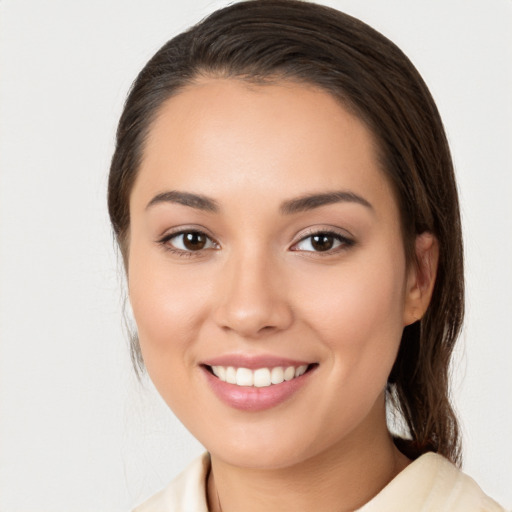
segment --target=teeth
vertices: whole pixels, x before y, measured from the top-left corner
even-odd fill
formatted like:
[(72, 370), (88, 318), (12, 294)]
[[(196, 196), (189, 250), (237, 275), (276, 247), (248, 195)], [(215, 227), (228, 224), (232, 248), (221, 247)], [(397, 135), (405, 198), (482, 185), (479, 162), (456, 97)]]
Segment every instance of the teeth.
[(227, 372), (226, 368), (219, 366), (217, 367), (218, 371), (218, 376), (221, 380), (226, 381), (227, 376)]
[(301, 365), (303, 366), (299, 366), (295, 371), (295, 377), (298, 377), (302, 375), (306, 372), (307, 368), (307, 365)]
[(254, 371), (253, 383), (255, 387), (266, 387), (271, 385), (271, 379), (270, 370), (267, 368), (262, 368)]
[(279, 384), (283, 382), (284, 380), (284, 371), (282, 367), (276, 367), (272, 369), (271, 374), (271, 383), (274, 384)]
[(287, 367), (261, 368), (254, 370), (243, 368), (216, 366), (211, 367), (213, 374), (223, 381), (228, 383), (246, 387), (267, 387), (271, 385), (280, 384), (285, 381), (289, 381), (302, 375), (306, 372), (308, 365), (303, 365), (296, 367), (291, 366)]
[(291, 366), (289, 367), (287, 367), (284, 371), (284, 380), (287, 381), (292, 380), (295, 376), (295, 368)]
[(254, 380), (253, 376), (253, 372), (251, 370), (244, 368), (238, 368), (236, 372), (236, 385), (241, 386), (253, 386)]
[[(236, 369), (233, 367), (228, 367), (226, 370), (226, 382), (230, 383), (231, 384), (236, 384)], [(222, 381), (222, 376), (220, 371), (218, 376), (217, 374), (216, 374)], [(224, 368), (222, 367), (214, 367), (217, 368)], [(214, 372), (215, 373), (215, 369)]]

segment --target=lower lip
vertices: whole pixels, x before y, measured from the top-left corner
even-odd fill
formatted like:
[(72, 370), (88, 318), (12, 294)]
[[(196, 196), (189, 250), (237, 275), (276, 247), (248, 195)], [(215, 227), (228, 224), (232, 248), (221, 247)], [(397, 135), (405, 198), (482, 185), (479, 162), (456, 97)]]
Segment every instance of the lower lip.
[(233, 408), (245, 411), (260, 411), (272, 408), (286, 401), (302, 387), (307, 383), (314, 369), (311, 369), (301, 376), (288, 381), (264, 387), (251, 387), (239, 386), (225, 382), (216, 377), (207, 368), (201, 367), (210, 387), (219, 399), (229, 406)]

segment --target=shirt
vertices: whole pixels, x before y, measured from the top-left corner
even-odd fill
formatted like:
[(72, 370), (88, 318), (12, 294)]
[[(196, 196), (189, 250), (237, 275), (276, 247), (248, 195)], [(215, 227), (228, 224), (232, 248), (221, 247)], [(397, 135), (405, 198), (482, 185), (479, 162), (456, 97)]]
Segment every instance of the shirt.
[[(354, 512), (505, 512), (504, 508), (486, 495), (473, 480), (440, 455), (427, 452), (411, 463), (374, 497), (366, 504)], [(206, 497), (206, 479), (210, 466), (209, 454), (205, 453), (193, 462), (164, 489), (136, 508), (133, 512), (208, 512)]]

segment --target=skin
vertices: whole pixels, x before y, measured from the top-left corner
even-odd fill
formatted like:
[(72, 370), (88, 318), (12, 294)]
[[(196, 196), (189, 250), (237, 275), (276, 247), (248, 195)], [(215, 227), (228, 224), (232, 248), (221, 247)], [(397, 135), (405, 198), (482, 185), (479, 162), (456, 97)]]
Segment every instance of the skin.
[[(378, 164), (375, 145), (368, 128), (328, 94), (313, 87), (287, 82), (257, 87), (236, 79), (202, 79), (165, 102), (149, 134), (142, 164), (131, 195), (128, 264), (129, 292), (147, 370), (161, 395), (182, 422), (211, 453), (212, 467), (208, 482), (208, 499), (211, 510), (235, 511), (280, 510), (352, 510), (366, 503), (410, 462), (395, 448), (386, 425), (384, 388), (397, 353), (403, 327), (422, 317), (428, 305), (435, 277), (438, 244), (429, 233), (416, 239), (417, 265), (406, 264), (397, 205), (390, 185)], [(219, 400), (206, 383), (201, 361), (226, 354), (266, 354), (319, 363), (307, 382), (291, 398), (273, 408), (257, 412), (236, 410)], [(290, 214), (281, 212), (283, 202), (309, 194), (347, 191), (364, 199), (370, 206), (352, 201), (341, 201)], [(148, 206), (154, 197), (169, 190), (204, 195), (215, 201), (219, 212), (206, 211), (166, 200)], [(168, 236), (179, 229), (202, 230), (212, 240), (201, 251), (183, 251), (182, 238)], [(314, 251), (310, 231), (334, 231), (345, 238), (328, 251)]]

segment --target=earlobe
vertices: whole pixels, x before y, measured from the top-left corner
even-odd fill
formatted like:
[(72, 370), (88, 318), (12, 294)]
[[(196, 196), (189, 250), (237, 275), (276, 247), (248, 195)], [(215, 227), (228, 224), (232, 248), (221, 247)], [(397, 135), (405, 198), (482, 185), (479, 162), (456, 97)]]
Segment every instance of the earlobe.
[(435, 283), (437, 273), (439, 254), (439, 247), (437, 239), (431, 232), (424, 232), (416, 237), (415, 244), (415, 260), (411, 262), (407, 280), (406, 293), (404, 307), (404, 325), (409, 325), (422, 318), (427, 309), (431, 299)]

